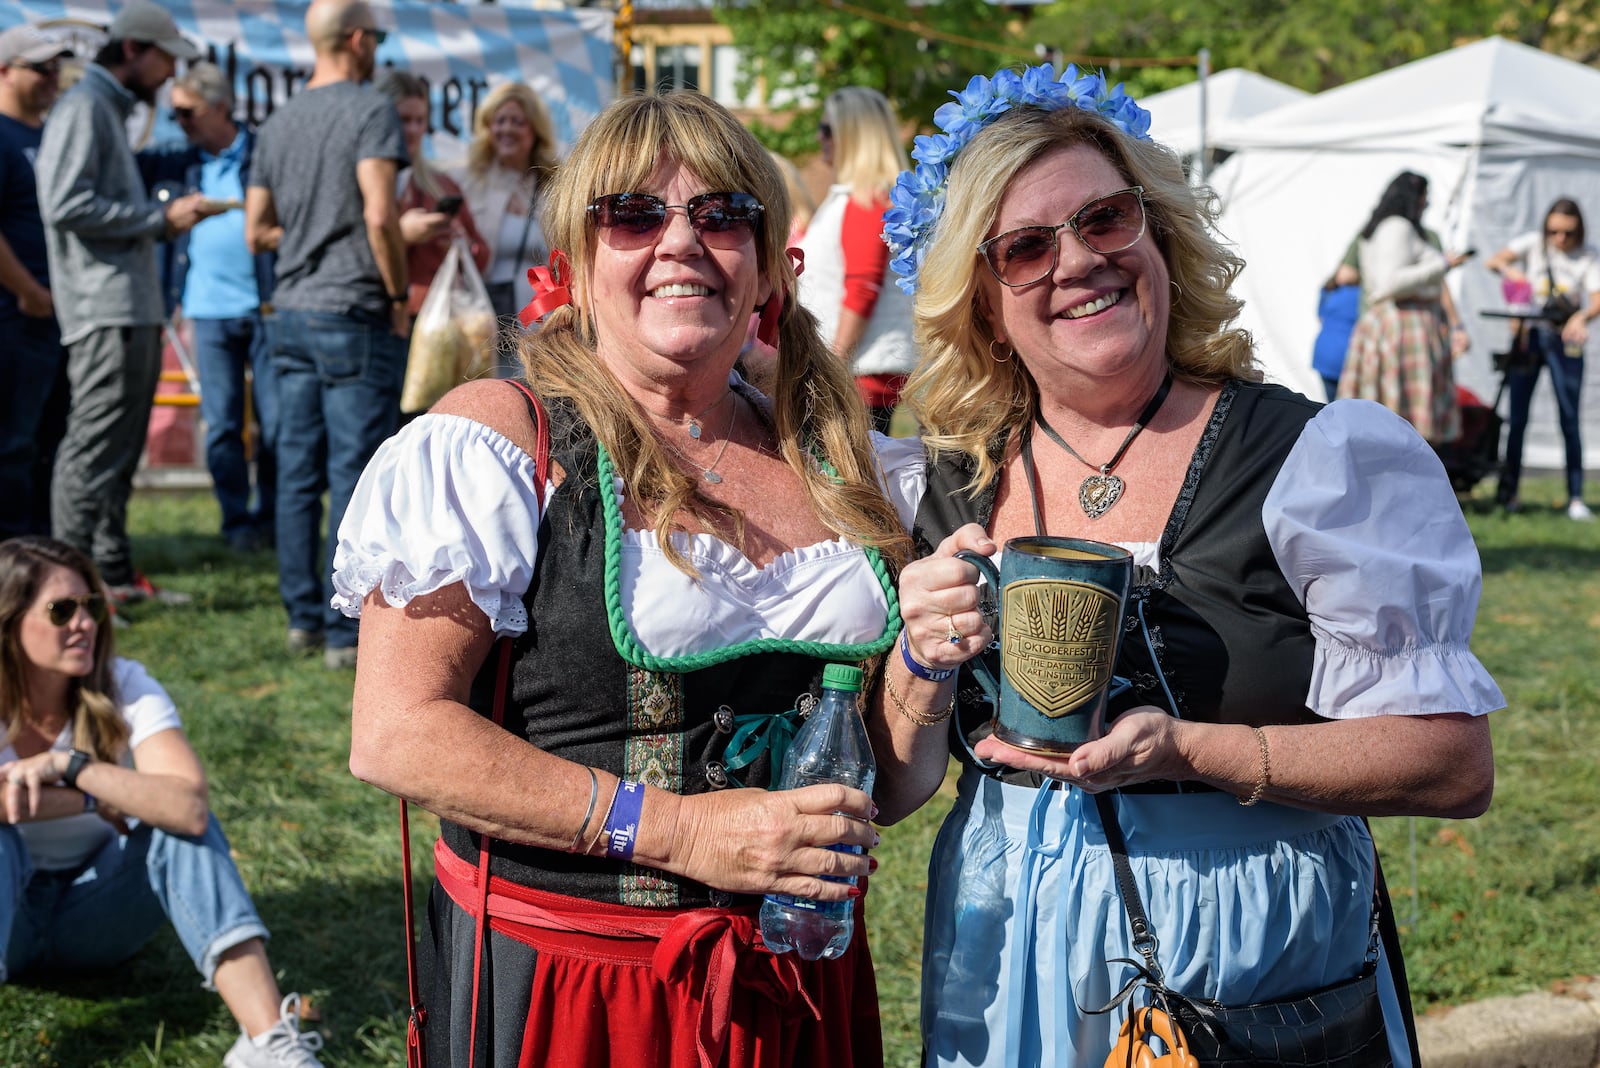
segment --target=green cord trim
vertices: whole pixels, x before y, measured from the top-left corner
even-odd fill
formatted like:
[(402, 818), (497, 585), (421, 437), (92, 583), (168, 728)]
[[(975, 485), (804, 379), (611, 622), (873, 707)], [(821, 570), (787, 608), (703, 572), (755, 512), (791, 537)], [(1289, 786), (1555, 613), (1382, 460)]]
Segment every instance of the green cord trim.
[[(604, 594), (608, 621), (616, 650), (623, 659), (634, 666), (652, 671), (684, 673), (717, 665), (749, 655), (768, 652), (796, 653), (821, 659), (845, 662), (862, 660), (886, 651), (898, 637), (900, 626), (897, 591), (879, 551), (867, 545), (862, 548), (886, 596), (887, 610), (885, 629), (878, 638), (867, 642), (848, 644), (768, 638), (757, 638), (708, 652), (666, 657), (652, 655), (641, 648), (624, 615), (620, 585), (623, 520), (615, 483), (615, 470), (604, 446), (597, 442), (597, 472), (605, 532)], [(824, 470), (833, 475), (832, 470), (824, 464)]]

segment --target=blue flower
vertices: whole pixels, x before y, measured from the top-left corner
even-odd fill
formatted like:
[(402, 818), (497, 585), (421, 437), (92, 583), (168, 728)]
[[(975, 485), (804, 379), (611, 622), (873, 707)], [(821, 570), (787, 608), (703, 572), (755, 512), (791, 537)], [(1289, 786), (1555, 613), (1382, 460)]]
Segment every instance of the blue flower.
[(884, 239), (892, 254), (890, 265), (898, 276), (897, 283), (906, 293), (914, 293), (925, 254), (945, 207), (948, 172), (954, 160), (979, 132), (1001, 115), (1017, 107), (1031, 107), (1050, 112), (1070, 107), (1096, 112), (1134, 139), (1149, 140), (1150, 114), (1135, 103), (1120, 83), (1112, 90), (1099, 73), (1080, 74), (1075, 65), (1069, 65), (1058, 78), (1047, 64), (1017, 72), (1003, 68), (991, 78), (975, 75), (963, 90), (949, 92), (954, 99), (935, 110), (934, 123), (943, 133), (916, 137), (911, 155), (917, 166), (900, 174), (890, 194), (892, 207), (884, 214)]

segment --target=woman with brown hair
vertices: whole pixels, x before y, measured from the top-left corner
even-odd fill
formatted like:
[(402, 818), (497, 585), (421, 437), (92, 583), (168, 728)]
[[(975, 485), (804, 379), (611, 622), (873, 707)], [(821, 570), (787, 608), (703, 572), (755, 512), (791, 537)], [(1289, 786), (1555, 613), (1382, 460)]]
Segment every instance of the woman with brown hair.
[[(354, 774), (441, 816), (424, 966), (432, 1063), (715, 1068), (879, 1065), (882, 1057), (875, 988), (863, 929), (838, 960), (799, 961), (770, 952), (755, 927), (763, 893), (842, 902), (862, 891), (834, 878), (866, 876), (875, 862), (851, 848), (876, 845), (868, 795), (836, 785), (770, 792), (786, 736), (816, 697), (828, 662), (861, 663), (884, 653), (898, 632), (891, 576), (907, 552), (891, 459), (876, 453), (847, 372), (793, 298), (797, 279), (784, 245), (791, 221), (781, 175), (769, 155), (726, 109), (694, 92), (620, 99), (590, 123), (552, 185), (546, 217), (557, 258), (541, 327), (521, 339), (526, 382), (549, 423), (547, 464), (532, 399), (504, 381), (464, 384), (380, 449), (360, 481), (334, 560), (338, 607), (362, 620), (350, 759)], [(777, 352), (776, 389), (766, 397), (732, 371), (758, 308)]]
[(231, 858), (228, 841), (208, 808), (206, 776), (184, 733), (173, 701), (137, 662), (115, 657), (106, 591), (87, 556), (54, 539), (26, 537), (0, 543), (0, 864), (0, 983), (34, 967), (74, 970), (110, 967), (133, 955), (167, 921), (173, 925), (207, 985), (218, 992), (243, 1032), (224, 1058), (225, 1068), (319, 1068), (320, 1035), (299, 1031), (299, 994), (281, 996), (263, 944), (267, 935)]

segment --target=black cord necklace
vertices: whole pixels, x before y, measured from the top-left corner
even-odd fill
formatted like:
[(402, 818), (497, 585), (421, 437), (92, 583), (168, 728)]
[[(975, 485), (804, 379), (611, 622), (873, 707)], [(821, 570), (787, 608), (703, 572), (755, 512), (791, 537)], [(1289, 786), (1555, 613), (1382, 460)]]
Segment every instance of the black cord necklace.
[(1087, 460), (1067, 443), (1050, 425), (1041, 412), (1036, 412), (1034, 421), (1047, 436), (1075, 459), (1098, 472), (1084, 478), (1079, 489), (1079, 503), (1086, 516), (1092, 520), (1101, 517), (1115, 505), (1122, 495), (1125, 487), (1124, 480), (1111, 473), (1125, 455), (1132, 442), (1159, 411), (1168, 395), (1173, 381), (1172, 373), (1168, 371), (1161, 385), (1142, 411), (1113, 457), (1106, 464), (1096, 465)]

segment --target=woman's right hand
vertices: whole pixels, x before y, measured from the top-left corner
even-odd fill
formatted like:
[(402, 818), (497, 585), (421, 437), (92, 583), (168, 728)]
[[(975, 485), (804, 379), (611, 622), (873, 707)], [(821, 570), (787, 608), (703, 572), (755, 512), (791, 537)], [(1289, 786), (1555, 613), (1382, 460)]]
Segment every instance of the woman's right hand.
[[(905, 565), (900, 577), (899, 594), (901, 613), (911, 650), (919, 662), (928, 668), (941, 669), (957, 666), (982, 652), (994, 638), (979, 609), (978, 571), (971, 563), (955, 558), (958, 551), (967, 550), (992, 557), (1000, 549), (980, 524), (968, 523), (947, 537), (932, 555)], [(949, 640), (952, 629), (962, 636), (958, 641)]]
[(407, 246), (422, 244), (448, 235), (453, 218), (445, 213), (417, 208), (411, 208), (402, 213), (399, 220), (403, 241)]
[[(867, 821), (877, 812), (867, 793), (839, 785), (825, 784), (778, 791), (744, 788), (681, 797), (653, 790), (646, 797), (645, 817), (656, 816), (655, 835), (641, 826), (638, 860), (729, 892), (753, 894), (780, 893), (817, 900), (838, 901), (851, 896), (852, 886), (820, 877), (865, 877), (875, 869), (877, 862), (863, 853), (843, 852), (828, 847), (840, 844), (872, 849), (881, 838)], [(663, 856), (644, 857), (652, 839), (668, 845)]]

